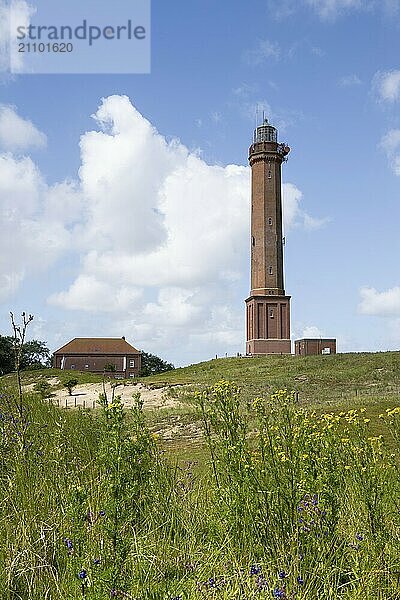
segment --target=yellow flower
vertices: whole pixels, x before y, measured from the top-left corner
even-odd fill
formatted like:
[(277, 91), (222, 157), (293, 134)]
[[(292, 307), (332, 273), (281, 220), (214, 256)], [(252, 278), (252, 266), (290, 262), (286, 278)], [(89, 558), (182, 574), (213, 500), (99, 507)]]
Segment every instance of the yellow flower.
[(351, 468), (351, 466), (350, 465), (346, 465), (344, 468), (346, 469), (344, 470), (350, 470)]

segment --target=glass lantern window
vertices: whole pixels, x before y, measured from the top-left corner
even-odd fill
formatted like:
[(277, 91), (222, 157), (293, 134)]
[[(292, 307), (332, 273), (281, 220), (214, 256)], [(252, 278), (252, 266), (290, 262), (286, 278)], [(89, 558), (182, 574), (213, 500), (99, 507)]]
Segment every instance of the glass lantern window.
[(255, 136), (255, 143), (264, 142), (277, 142), (277, 131), (274, 127), (267, 125), (261, 126), (256, 129)]

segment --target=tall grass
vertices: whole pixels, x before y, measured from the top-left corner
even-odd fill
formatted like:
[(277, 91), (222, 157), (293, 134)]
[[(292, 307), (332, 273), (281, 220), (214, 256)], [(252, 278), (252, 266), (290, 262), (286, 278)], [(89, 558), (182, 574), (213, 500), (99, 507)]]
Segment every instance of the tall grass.
[(101, 414), (83, 410), (62, 411), (31, 395), (25, 396), (22, 418), (17, 412), (9, 389), (0, 399), (0, 587), (3, 600), (58, 600), (127, 598), (158, 600), (214, 598), (361, 599), (400, 599), (400, 558), (399, 479), (400, 409), (394, 409), (382, 415), (390, 440), (370, 435), (368, 419), (362, 411), (314, 416), (297, 405), (292, 394), (280, 391), (270, 397), (244, 401), (236, 384), (222, 381), (196, 394), (193, 400), (202, 421), (209, 459), (201, 474), (191, 462), (182, 465), (164, 450), (148, 429), (138, 394), (132, 411), (125, 410), (118, 398), (102, 398)]

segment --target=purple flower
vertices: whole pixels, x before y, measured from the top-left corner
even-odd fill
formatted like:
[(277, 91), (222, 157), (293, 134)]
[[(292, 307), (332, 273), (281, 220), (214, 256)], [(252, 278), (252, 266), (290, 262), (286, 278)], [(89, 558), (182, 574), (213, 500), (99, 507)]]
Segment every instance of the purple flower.
[(258, 576), (256, 580), (256, 586), (259, 591), (267, 588), (268, 586), (267, 580), (265, 578), (262, 574)]
[(285, 599), (286, 597), (285, 589), (283, 588), (276, 588), (273, 590), (273, 594), (274, 598), (276, 598)]
[(257, 575), (261, 572), (261, 568), (260, 566), (256, 564), (257, 565), (252, 565), (250, 569), (250, 575)]
[(285, 579), (287, 577), (287, 573), (286, 572), (282, 570), (282, 571), (279, 572), (279, 578), (281, 579)]
[(364, 540), (364, 536), (360, 533), (356, 533), (355, 536), (355, 537), (358, 541), (362, 541)]
[(99, 516), (101, 517), (105, 516), (106, 512), (104, 510), (100, 510), (102, 511), (99, 511)]
[(300, 576), (297, 577), (297, 582), (299, 585), (303, 585), (304, 583), (304, 581), (302, 577)]
[(68, 538), (64, 538), (64, 542), (67, 548), (68, 554), (68, 555), (72, 555), (72, 554), (74, 551), (73, 542)]
[(83, 569), (79, 572), (78, 577), (83, 580), (86, 579), (87, 575), (87, 571), (84, 569)]
[(99, 565), (101, 562), (102, 561), (98, 558), (95, 558), (97, 559), (93, 559), (95, 560), (93, 561), (95, 565)]

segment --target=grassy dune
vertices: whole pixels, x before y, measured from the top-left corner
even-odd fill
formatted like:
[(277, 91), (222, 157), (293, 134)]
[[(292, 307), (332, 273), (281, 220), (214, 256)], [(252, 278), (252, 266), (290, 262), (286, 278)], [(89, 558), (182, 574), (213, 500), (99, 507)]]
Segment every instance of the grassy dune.
[[(13, 375), (0, 378), (0, 587), (3, 600), (62, 600), (124, 598), (139, 600), (171, 600), (280, 598), (287, 599), (399, 600), (400, 596), (400, 412), (399, 405), (400, 353), (379, 353), (300, 358), (286, 357), (218, 359), (137, 381), (150, 386), (162, 386), (181, 404), (176, 409), (144, 410), (138, 396), (134, 408), (128, 411), (117, 401), (105, 400), (98, 410), (60, 409), (31, 392), (24, 394), (22, 412), (16, 394)], [(52, 381), (72, 374), (83, 384), (100, 380), (97, 376), (51, 370), (23, 373), (25, 387), (45, 378)]]

